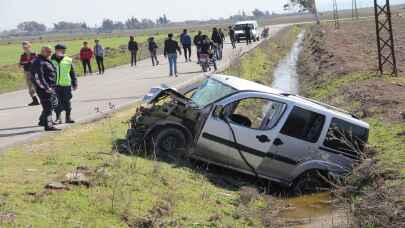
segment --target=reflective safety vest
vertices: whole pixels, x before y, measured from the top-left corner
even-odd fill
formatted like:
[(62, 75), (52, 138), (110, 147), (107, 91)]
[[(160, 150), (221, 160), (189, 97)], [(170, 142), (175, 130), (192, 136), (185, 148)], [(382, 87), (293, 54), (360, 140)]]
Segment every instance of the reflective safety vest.
[(52, 60), (53, 65), (56, 67), (57, 74), (57, 78), (56, 85), (59, 86), (71, 86), (71, 79), (70, 72), (72, 67), (73, 61), (72, 59), (68, 57), (65, 57), (59, 62), (55, 60)]

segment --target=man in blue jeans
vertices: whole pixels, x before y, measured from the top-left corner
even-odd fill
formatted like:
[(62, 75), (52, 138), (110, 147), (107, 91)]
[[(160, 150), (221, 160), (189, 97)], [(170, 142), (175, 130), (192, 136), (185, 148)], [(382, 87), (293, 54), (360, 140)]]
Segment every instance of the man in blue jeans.
[(187, 29), (184, 29), (182, 34), (180, 36), (180, 41), (183, 47), (185, 59), (186, 62), (191, 62), (191, 50), (192, 40), (190, 36), (187, 32)]
[(169, 35), (168, 33), (168, 38), (169, 39), (165, 40), (164, 49), (164, 55), (167, 59), (168, 58), (170, 70), (170, 75), (168, 76), (173, 76), (173, 72), (176, 77), (177, 77), (177, 51), (181, 56), (181, 50), (179, 46), (177, 41), (173, 40), (173, 35), (171, 32)]

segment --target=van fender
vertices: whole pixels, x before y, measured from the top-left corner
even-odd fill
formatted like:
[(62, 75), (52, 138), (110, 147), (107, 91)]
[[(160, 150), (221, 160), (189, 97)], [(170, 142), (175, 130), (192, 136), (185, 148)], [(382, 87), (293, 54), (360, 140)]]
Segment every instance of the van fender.
[(292, 175), (291, 176), (292, 181), (296, 180), (296, 178), (309, 171), (314, 170), (324, 171), (325, 172), (329, 175), (335, 178), (346, 174), (351, 171), (342, 166), (337, 165), (337, 164), (326, 161), (320, 160), (310, 160), (312, 161), (308, 161), (298, 164), (297, 166), (293, 171)]
[(163, 120), (159, 121), (154, 124), (147, 129), (144, 135), (144, 139), (146, 140), (151, 136), (154, 131), (159, 129), (161, 128), (172, 127), (176, 128), (180, 130), (184, 133), (187, 140), (187, 149), (191, 148), (193, 144), (193, 136), (190, 130), (182, 124), (174, 121), (166, 120)]

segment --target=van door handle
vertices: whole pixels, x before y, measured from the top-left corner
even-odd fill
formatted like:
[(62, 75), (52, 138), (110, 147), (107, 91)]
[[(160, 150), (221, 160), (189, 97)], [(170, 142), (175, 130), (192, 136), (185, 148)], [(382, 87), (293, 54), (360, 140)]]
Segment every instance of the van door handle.
[(278, 139), (274, 139), (276, 140), (272, 143), (276, 146), (280, 146), (284, 144), (281, 139), (277, 138)]
[(257, 138), (259, 142), (264, 143), (270, 142), (270, 139), (265, 135), (259, 135), (255, 137)]

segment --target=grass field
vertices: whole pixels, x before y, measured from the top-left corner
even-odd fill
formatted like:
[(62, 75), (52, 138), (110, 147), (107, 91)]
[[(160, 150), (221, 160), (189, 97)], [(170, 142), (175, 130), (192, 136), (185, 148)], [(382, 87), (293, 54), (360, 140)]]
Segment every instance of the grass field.
[[(25, 88), (25, 83), (23, 73), (17, 64), (21, 53), (21, 45), (18, 43), (14, 43), (10, 44), (0, 44), (0, 93), (12, 91), (19, 89)], [(100, 43), (108, 50), (104, 61), (106, 69), (113, 67), (129, 64), (130, 55), (126, 48), (129, 38), (126, 36), (119, 35), (114, 37), (106, 37), (100, 38)], [(42, 45), (49, 45), (53, 46), (57, 43), (64, 43), (68, 48), (66, 53), (70, 56), (75, 57), (74, 62), (76, 72), (79, 76), (83, 74), (82, 65), (78, 57), (83, 41), (88, 41), (90, 47), (94, 47), (94, 37), (87, 39), (81, 37), (76, 38), (78, 39), (65, 41), (61, 40), (53, 40), (49, 42), (33, 42), (33, 51), (38, 53)], [(136, 37), (135, 38), (141, 49), (138, 53), (138, 59), (144, 59), (149, 57), (146, 41), (152, 35), (144, 34)], [(167, 37), (167, 33), (161, 32), (155, 33), (153, 35), (160, 48), (159, 53), (162, 53), (163, 43), (164, 39)], [(93, 72), (97, 72), (97, 67), (94, 57), (92, 63)], [(191, 30), (189, 35), (194, 35), (197, 31)], [(177, 40), (179, 35), (177, 34)]]
[[(206, 165), (190, 166), (186, 163), (173, 164), (155, 160), (151, 154), (145, 157), (143, 153), (132, 156), (116, 153), (113, 144), (114, 140), (124, 138), (128, 126), (126, 122), (135, 112), (136, 107), (132, 107), (109, 116), (98, 122), (75, 126), (63, 132), (46, 136), (32, 143), (11, 149), (0, 155), (0, 227), (160, 227), (239, 227), (278, 227), (285, 222), (278, 213), (287, 205), (284, 200), (259, 193), (252, 187), (250, 182), (241, 181), (240, 177), (226, 175), (224, 171), (207, 171)], [(67, 179), (66, 175), (77, 170), (87, 172), (91, 186), (81, 185), (68, 185), (70, 189), (56, 190), (47, 190), (43, 187), (50, 182), (59, 182)], [(296, 30), (284, 30), (274, 39), (265, 43), (270, 47), (282, 46), (281, 52), (291, 47), (275, 44), (288, 34), (295, 34)], [(262, 49), (254, 49), (252, 56), (257, 51)]]

